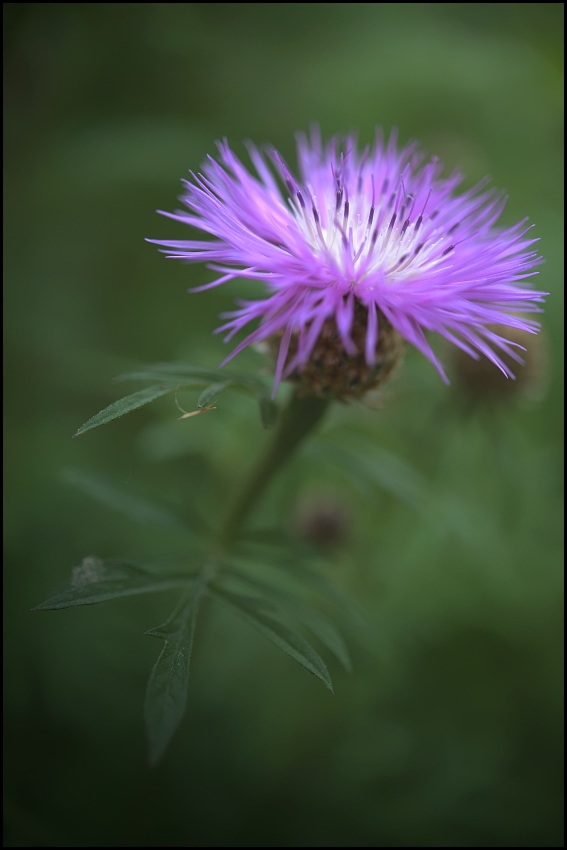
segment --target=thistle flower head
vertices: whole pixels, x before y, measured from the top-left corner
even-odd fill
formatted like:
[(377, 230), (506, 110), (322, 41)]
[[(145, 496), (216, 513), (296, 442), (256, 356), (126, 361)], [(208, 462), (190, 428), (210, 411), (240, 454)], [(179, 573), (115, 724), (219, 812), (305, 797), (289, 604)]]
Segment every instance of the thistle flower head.
[[(514, 376), (502, 353), (521, 364), (517, 343), (494, 331), (494, 324), (536, 333), (539, 325), (517, 314), (539, 312), (544, 293), (524, 288), (541, 260), (531, 248), (536, 240), (526, 237), (525, 221), (505, 229), (494, 227), (507, 201), (502, 193), (486, 188), (488, 180), (461, 194), (455, 193), (463, 176), (441, 177), (442, 165), (435, 159), (425, 162), (415, 143), (398, 150), (395, 133), (386, 144), (379, 132), (373, 145), (360, 152), (353, 136), (323, 144), (316, 128), (309, 138), (298, 136), (299, 180), (292, 173), (276, 150), (263, 154), (251, 144), (247, 147), (257, 175), (250, 174), (225, 141), (219, 144), (220, 163), (209, 157), (202, 173), (192, 175), (182, 199), (189, 211), (163, 214), (206, 232), (212, 240), (154, 241), (165, 248), (168, 256), (189, 261), (205, 261), (221, 276), (195, 291), (211, 288), (238, 277), (264, 281), (266, 298), (237, 302), (238, 309), (228, 314), (218, 332), (225, 332), (227, 341), (250, 323), (260, 322), (233, 350), (224, 363), (253, 342), (278, 340), (274, 393), (281, 378), (300, 377), (317, 368), (337, 396), (360, 393), (378, 382), (383, 361), (390, 365), (402, 337), (430, 359), (446, 382), (445, 374), (426, 337), (426, 332), (438, 332), (476, 360), (481, 352), (510, 379)], [(341, 392), (341, 371), (350, 373)]]

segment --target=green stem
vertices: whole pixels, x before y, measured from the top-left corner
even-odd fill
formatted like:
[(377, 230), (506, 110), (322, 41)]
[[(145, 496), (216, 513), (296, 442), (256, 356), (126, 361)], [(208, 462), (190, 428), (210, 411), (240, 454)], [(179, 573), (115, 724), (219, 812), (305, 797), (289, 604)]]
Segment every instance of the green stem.
[(310, 397), (299, 399), (295, 393), (282, 414), (272, 441), (253, 469), (239, 498), (230, 512), (220, 535), (221, 544), (227, 548), (232, 544), (265, 488), (274, 475), (319, 421), (329, 405), (329, 400)]

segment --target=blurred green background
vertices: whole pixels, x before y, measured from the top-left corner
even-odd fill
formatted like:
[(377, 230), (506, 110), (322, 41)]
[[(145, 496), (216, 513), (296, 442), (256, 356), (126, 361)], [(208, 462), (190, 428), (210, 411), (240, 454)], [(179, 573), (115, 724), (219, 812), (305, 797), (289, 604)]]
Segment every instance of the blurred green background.
[[(7, 846), (562, 846), (562, 253), (562, 4), (23, 4), (5, 4), (5, 745), (6, 839)], [(223, 396), (217, 411), (182, 423), (170, 397), (72, 442), (77, 427), (120, 394), (110, 378), (133, 363), (179, 359), (216, 367), (226, 351), (212, 331), (236, 294), (252, 290), (247, 282), (188, 297), (186, 288), (211, 280), (208, 270), (166, 261), (142, 238), (185, 238), (183, 226), (155, 216), (155, 208), (174, 210), (180, 182), (225, 135), (242, 156), (242, 139), (273, 143), (294, 162), (293, 133), (319, 120), (326, 136), (356, 127), (366, 143), (377, 125), (399, 127), (401, 141), (416, 138), (451, 167), (462, 165), (469, 185), (487, 173), (511, 194), (504, 223), (531, 216), (546, 260), (536, 283), (551, 293), (543, 320), (546, 355), (537, 393), (491, 407), (466, 402), (466, 386), (444, 387), (431, 366), (414, 351), (378, 410), (338, 406), (326, 427), (351, 427), (398, 456), (426, 481), (424, 506), (417, 511), (383, 488), (358, 490), (336, 473), (299, 456), (264, 508), (287, 525), (322, 492), (342, 501), (349, 534), (330, 554), (332, 577), (366, 606), (370, 625), (348, 633), (355, 669), (350, 677), (331, 662), (335, 696), (240, 621), (210, 609), (197, 636), (186, 718), (162, 764), (152, 771), (146, 767), (141, 706), (147, 677), (160, 648), (141, 633), (164, 621), (176, 599), (174, 591), (61, 612), (30, 613), (85, 555), (115, 556), (179, 551), (182, 541), (129, 522), (63, 485), (59, 471), (70, 464), (105, 476), (122, 487), (181, 508), (187, 496), (221, 512), (265, 437), (252, 403), (234, 394)], [(257, 368), (261, 357), (245, 352), (240, 362)], [(188, 392), (180, 400), (188, 410), (195, 401)]]

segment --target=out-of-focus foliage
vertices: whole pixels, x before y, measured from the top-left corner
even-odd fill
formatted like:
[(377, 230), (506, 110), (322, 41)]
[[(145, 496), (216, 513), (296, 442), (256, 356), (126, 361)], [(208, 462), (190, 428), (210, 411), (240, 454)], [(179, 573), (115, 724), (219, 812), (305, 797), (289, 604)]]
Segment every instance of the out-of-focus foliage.
[[(217, 846), (221, 845), (560, 846), (562, 842), (561, 442), (562, 438), (562, 4), (6, 4), (5, 9), (5, 390), (6, 845), (11, 846)], [(215, 370), (226, 350), (212, 333), (220, 311), (256, 289), (249, 281), (190, 296), (184, 290), (211, 280), (207, 269), (166, 262), (142, 237), (185, 238), (185, 228), (155, 215), (155, 208), (173, 209), (180, 179), (214, 149), (215, 138), (272, 142), (293, 162), (293, 132), (318, 119), (326, 135), (356, 127), (368, 142), (376, 124), (399, 127), (402, 142), (413, 136), (452, 167), (462, 165), (469, 185), (487, 173), (511, 194), (504, 223), (531, 216), (545, 260), (536, 284), (551, 293), (543, 320), (547, 356), (541, 392), (486, 405), (457, 378), (447, 390), (428, 363), (410, 351), (403, 371), (373, 408), (337, 405), (321, 434), (271, 489), (256, 516), (257, 529), (282, 525), (300, 537), (302, 505), (340, 503), (344, 510), (340, 542), (324, 550), (328, 574), (310, 577), (358, 600), (363, 610), (343, 615), (354, 671), (350, 676), (327, 654), (334, 696), (229, 611), (203, 602), (194, 641), (186, 717), (160, 767), (146, 767), (141, 702), (159, 647), (141, 634), (168, 619), (180, 589), (55, 612), (30, 612), (87, 557), (135, 565), (137, 557), (181, 559), (193, 542), (185, 529), (223, 514), (266, 434), (250, 398), (226, 388), (213, 411), (181, 422), (171, 393), (111, 424), (71, 440), (79, 425), (122, 395), (110, 378), (151, 361), (187, 361)], [(139, 522), (111, 510), (113, 488), (130, 493), (130, 517), (155, 505), (180, 523)], [(243, 562), (276, 556), (277, 543), (252, 537)], [(234, 364), (250, 372), (263, 366), (262, 356), (247, 351)], [(194, 411), (202, 389), (179, 390), (180, 405)], [(98, 503), (68, 486), (82, 468), (82, 491), (100, 494)]]

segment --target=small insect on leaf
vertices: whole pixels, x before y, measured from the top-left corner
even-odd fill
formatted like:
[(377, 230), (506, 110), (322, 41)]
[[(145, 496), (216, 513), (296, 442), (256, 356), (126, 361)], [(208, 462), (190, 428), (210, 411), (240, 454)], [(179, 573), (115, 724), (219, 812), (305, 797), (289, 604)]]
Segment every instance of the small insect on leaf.
[(190, 412), (186, 412), (178, 419), (184, 419), (192, 417), (206, 412), (211, 410), (218, 409), (212, 404), (197, 410)]
[(191, 412), (186, 412), (179, 404), (177, 397), (177, 389), (175, 395), (175, 403), (178, 408), (183, 414), (179, 419), (184, 419), (188, 418), (207, 412), (207, 411), (217, 409), (213, 402), (204, 406), (203, 407)]

